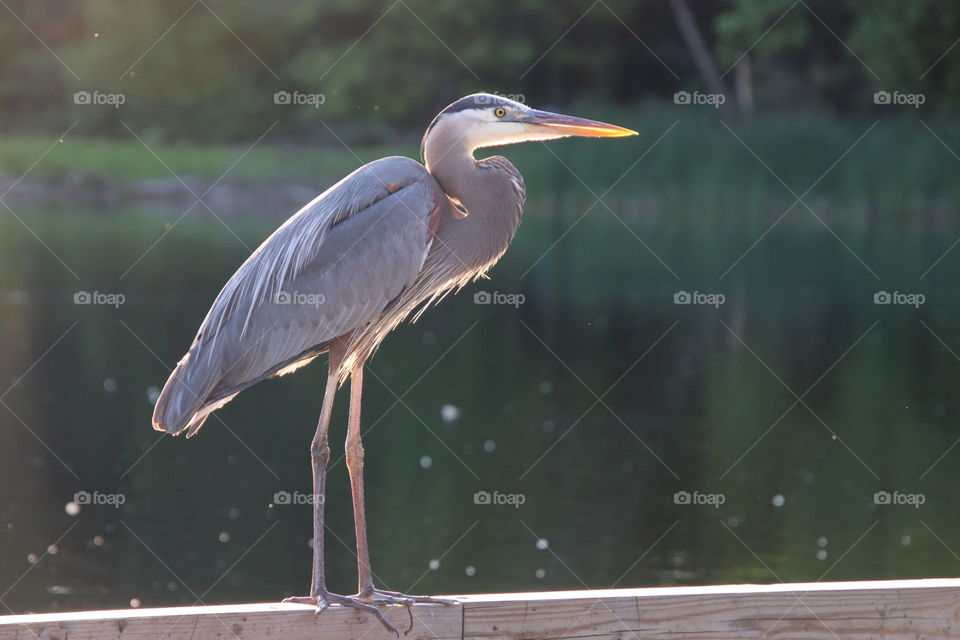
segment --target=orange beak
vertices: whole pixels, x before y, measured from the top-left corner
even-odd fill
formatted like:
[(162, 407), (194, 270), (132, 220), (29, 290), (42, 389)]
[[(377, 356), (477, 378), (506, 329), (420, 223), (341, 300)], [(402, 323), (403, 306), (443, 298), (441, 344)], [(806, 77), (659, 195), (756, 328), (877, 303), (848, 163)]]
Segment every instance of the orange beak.
[(566, 136), (595, 137), (622, 137), (638, 135), (636, 131), (614, 125), (596, 121), (543, 111), (535, 110), (524, 119), (524, 123), (546, 127)]

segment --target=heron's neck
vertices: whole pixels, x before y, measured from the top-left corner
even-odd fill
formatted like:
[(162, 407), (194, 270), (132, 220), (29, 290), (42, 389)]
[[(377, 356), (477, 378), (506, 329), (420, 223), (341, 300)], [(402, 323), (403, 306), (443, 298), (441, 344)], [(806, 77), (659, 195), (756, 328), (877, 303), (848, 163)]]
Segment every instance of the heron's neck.
[(524, 202), (524, 193), (522, 179), (517, 171), (505, 158), (495, 157), (479, 161), (473, 158), (473, 149), (463, 139), (456, 136), (432, 135), (424, 142), (424, 160), (427, 168), (447, 195), (459, 202), (466, 211), (466, 217), (440, 226), (445, 241), (457, 250), (469, 265), (485, 268), (499, 257), (510, 243), (519, 224)]
[[(481, 197), (485, 177), (473, 156), (473, 149), (469, 148), (465, 141), (451, 136), (430, 136), (424, 148), (424, 160), (427, 168), (447, 194), (458, 201), (470, 212), (472, 208), (484, 209)], [(484, 213), (478, 209), (477, 213)]]
[(492, 159), (477, 161), (474, 157), (475, 147), (459, 132), (445, 122), (434, 127), (424, 144), (424, 161), (427, 168), (447, 194), (461, 204), (470, 215), (484, 218), (488, 224), (495, 224), (497, 218), (514, 219), (519, 215), (518, 204), (522, 207), (522, 200), (518, 203), (516, 197), (516, 189), (511, 182), (521, 179), (513, 166), (503, 158), (497, 163), (492, 163)]

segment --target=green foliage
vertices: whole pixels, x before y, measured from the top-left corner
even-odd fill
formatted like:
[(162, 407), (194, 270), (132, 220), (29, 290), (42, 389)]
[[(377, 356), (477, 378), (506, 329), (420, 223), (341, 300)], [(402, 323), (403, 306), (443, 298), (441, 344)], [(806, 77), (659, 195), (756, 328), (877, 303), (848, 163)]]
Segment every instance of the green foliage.
[(792, 104), (810, 102), (813, 95), (818, 101), (844, 111), (866, 111), (872, 102), (864, 99), (877, 90), (923, 93), (929, 108), (941, 113), (954, 113), (960, 97), (960, 55), (951, 55), (960, 25), (960, 6), (935, 0), (900, 1), (896, 0), (844, 0), (840, 2), (818, 0), (796, 3), (791, 0), (735, 0), (730, 10), (719, 13), (714, 22), (718, 40), (717, 55), (724, 66), (732, 65), (747, 49), (764, 83), (772, 87), (797, 84), (784, 92)]
[[(0, 105), (7, 130), (51, 130), (79, 119), (79, 131), (91, 134), (126, 135), (124, 124), (153, 138), (184, 138), (209, 141), (251, 138), (251, 123), (278, 123), (276, 133), (293, 136), (326, 131), (321, 121), (349, 122), (369, 132), (371, 123), (393, 127), (423, 126), (436, 109), (465, 93), (482, 90), (535, 97), (538, 104), (589, 96), (593, 101), (612, 102), (638, 97), (655, 87), (665, 96), (674, 90), (671, 73), (639, 42), (636, 30), (656, 29), (659, 35), (644, 34), (671, 68), (685, 65), (686, 52), (671, 43), (672, 17), (661, 3), (618, 0), (592, 5), (576, 0), (559, 0), (548, 7), (534, 0), (500, 3), (367, 0), (357, 1), (254, 3), (124, 0), (77, 0), (66, 13), (57, 1), (11, 0), (10, 7), (51, 47), (56, 57), (14, 19), (0, 25)], [(72, 104), (74, 91), (122, 93), (126, 100), (120, 110)], [(319, 109), (273, 104), (275, 91), (323, 94), (325, 101)]]
[[(559, 103), (627, 104), (651, 97), (670, 98), (679, 88), (704, 86), (666, 2), (641, 1), (519, 0), (510, 3), (402, 0), (255, 3), (127, 0), (10, 0), (8, 6), (29, 28), (10, 15), (0, 25), (0, 127), (9, 132), (62, 131), (75, 121), (80, 134), (127, 137), (127, 126), (148, 140), (251, 141), (276, 122), (271, 135), (292, 140), (329, 136), (329, 125), (350, 144), (385, 141), (397, 130), (421, 129), (437, 109), (462, 94), (482, 90), (522, 96), (539, 106)], [(960, 5), (928, 1), (729, 0), (720, 3), (688, 2), (721, 74), (747, 55), (759, 110), (788, 106), (849, 113), (877, 111), (870, 97), (877, 90), (925, 93), (927, 109), (951, 114), (960, 99), (960, 49), (950, 50), (960, 29)], [(73, 104), (74, 91), (123, 94), (121, 108)], [(322, 105), (274, 104), (276, 91), (323, 95)], [(732, 89), (733, 74), (724, 74), (723, 82)]]
[(957, 72), (960, 55), (953, 47), (956, 43), (960, 21), (960, 5), (929, 0), (920, 0), (905, 3), (894, 0), (884, 0), (869, 3), (862, 0), (854, 0), (850, 3), (862, 12), (861, 18), (850, 32), (850, 45), (862, 53), (879, 77), (877, 88), (896, 88), (902, 91), (922, 91), (931, 93), (936, 100), (948, 104), (955, 111), (956, 100), (960, 95), (960, 76)]
[[(734, 0), (732, 9), (719, 14), (714, 22), (718, 40), (718, 59), (725, 68), (733, 64), (747, 51), (758, 61), (767, 61), (785, 50), (800, 46), (807, 38), (809, 33), (807, 17), (802, 7), (793, 0)], [(769, 28), (776, 23), (775, 28)]]

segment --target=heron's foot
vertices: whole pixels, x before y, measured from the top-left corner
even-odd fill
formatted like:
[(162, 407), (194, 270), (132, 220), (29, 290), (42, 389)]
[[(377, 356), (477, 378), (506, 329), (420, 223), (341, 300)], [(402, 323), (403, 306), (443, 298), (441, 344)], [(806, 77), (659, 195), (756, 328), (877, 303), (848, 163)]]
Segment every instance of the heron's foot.
[(397, 592), (374, 589), (350, 596), (346, 596), (323, 591), (316, 596), (300, 596), (284, 598), (283, 602), (290, 603), (316, 605), (316, 616), (323, 612), (332, 604), (336, 604), (365, 611), (375, 616), (380, 623), (389, 631), (399, 637), (399, 632), (384, 616), (379, 607), (386, 606), (403, 606), (407, 608), (410, 619), (410, 623), (405, 635), (413, 628), (413, 620), (410, 606), (417, 603), (426, 603), (452, 605), (454, 601), (440, 599), (423, 596), (411, 596)]

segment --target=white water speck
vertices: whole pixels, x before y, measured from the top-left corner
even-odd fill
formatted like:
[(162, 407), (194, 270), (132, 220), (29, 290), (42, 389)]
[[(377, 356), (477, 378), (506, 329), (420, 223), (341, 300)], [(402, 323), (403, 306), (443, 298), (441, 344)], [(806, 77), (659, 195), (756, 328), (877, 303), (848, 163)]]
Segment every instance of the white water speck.
[(46, 591), (51, 594), (56, 595), (68, 595), (74, 593), (74, 588), (69, 586), (61, 585), (51, 585), (46, 587)]
[(457, 406), (450, 404), (445, 404), (441, 409), (441, 417), (444, 422), (450, 423), (458, 419), (461, 414), (461, 410)]

